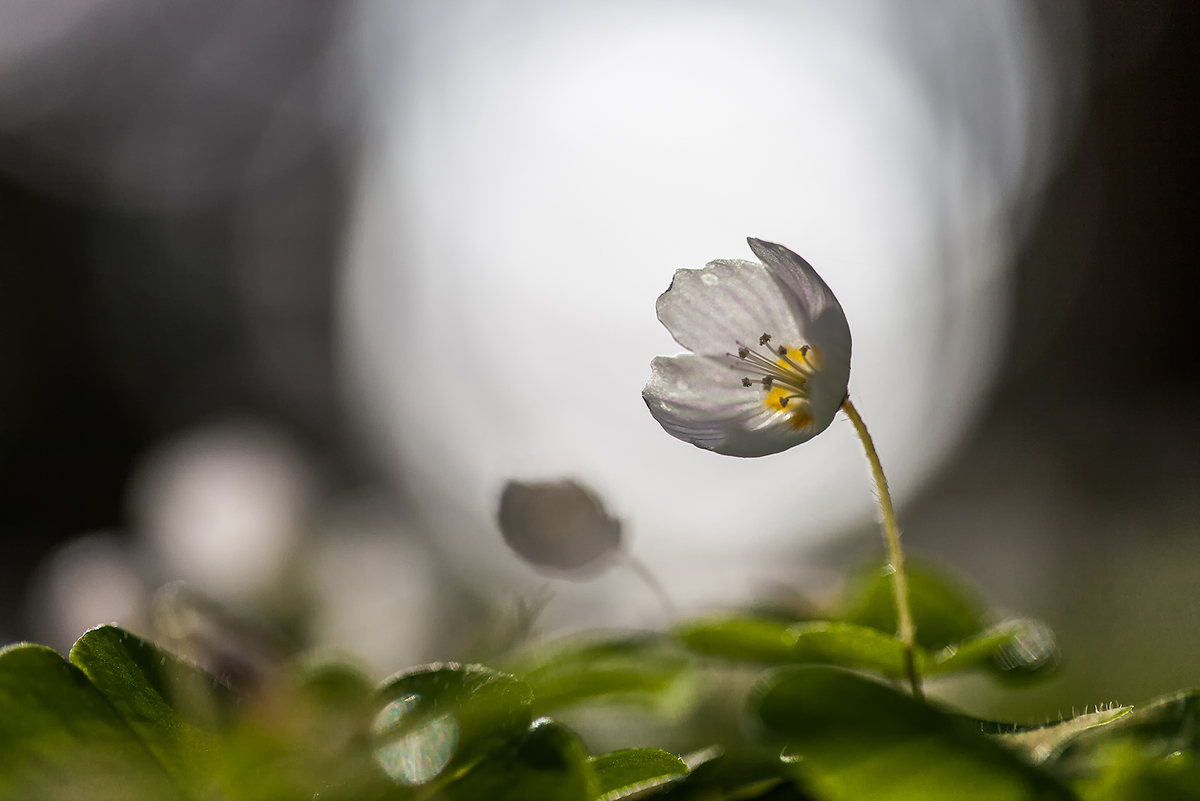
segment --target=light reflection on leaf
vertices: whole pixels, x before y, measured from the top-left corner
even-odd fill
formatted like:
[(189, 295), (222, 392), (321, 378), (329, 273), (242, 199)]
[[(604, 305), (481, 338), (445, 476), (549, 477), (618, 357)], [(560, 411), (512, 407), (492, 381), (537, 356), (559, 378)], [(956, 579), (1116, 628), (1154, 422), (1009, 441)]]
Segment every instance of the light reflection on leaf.
[(386, 740), (374, 748), (375, 759), (380, 766), (393, 780), (413, 786), (426, 783), (438, 776), (447, 766), (456, 752), (459, 738), (459, 726), (453, 715), (445, 713), (417, 725), (394, 740), (386, 741), (388, 733), (398, 728), (406, 715), (419, 705), (420, 695), (413, 693), (398, 698), (388, 703), (378, 714), (373, 725), (373, 732), (377, 738)]

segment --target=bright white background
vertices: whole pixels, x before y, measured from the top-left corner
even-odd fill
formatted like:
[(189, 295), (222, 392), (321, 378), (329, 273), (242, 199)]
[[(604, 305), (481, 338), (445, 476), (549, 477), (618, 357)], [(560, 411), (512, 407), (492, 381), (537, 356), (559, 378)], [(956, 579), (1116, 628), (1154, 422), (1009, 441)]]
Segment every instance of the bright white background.
[[(677, 268), (697, 268), (713, 257), (748, 257), (747, 234), (784, 243), (810, 260), (842, 300), (854, 337), (851, 392), (872, 429), (900, 502), (920, 487), (971, 420), (1001, 349), (1007, 292), (1005, 270), (1017, 234), (1011, 212), (1035, 190), (1045, 166), (1048, 92), (1055, 86), (1033, 15), (1020, 3), (921, 8), (906, 20), (881, 3), (461, 3), (366, 7), (377, 51), (371, 70), (391, 69), (391, 80), (378, 80), (344, 285), (346, 349), (366, 415), (388, 433), (385, 456), (419, 507), (421, 519), (458, 568), (485, 587), (528, 586), (537, 579), (505, 551), (492, 519), (504, 480), (575, 477), (595, 487), (627, 525), (632, 546), (687, 605), (739, 599), (763, 580), (786, 581), (795, 567), (779, 558), (871, 520), (874, 506), (863, 456), (844, 420), (801, 449), (752, 461), (716, 456), (672, 439), (658, 428), (639, 398), (652, 356), (680, 351), (654, 317), (654, 301)], [(614, 593), (603, 581), (583, 593), (595, 619), (652, 602)]]

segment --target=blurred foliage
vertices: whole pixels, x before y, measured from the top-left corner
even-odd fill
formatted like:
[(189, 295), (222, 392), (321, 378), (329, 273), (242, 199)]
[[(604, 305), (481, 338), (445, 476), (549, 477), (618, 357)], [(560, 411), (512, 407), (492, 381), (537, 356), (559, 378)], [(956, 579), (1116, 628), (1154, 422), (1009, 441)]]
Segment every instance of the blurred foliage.
[[(1112, 707), (1038, 727), (979, 720), (901, 690), (903, 650), (893, 634), (894, 610), (886, 575), (876, 570), (858, 576), (842, 604), (814, 620), (736, 610), (720, 617), (681, 621), (668, 631), (582, 637), (528, 644), (498, 656), (491, 666), (444, 663), (412, 668), (374, 686), (358, 668), (317, 654), (294, 659), (251, 688), (236, 688), (152, 643), (110, 625), (87, 632), (65, 658), (44, 646), (21, 644), (0, 651), (0, 799), (180, 799), (184, 801), (484, 799), (599, 801), (645, 798), (703, 801), (1018, 799), (1200, 799), (1200, 691), (1186, 691), (1136, 708)], [(1038, 621), (1000, 620), (961, 581), (923, 565), (910, 576), (920, 642), (916, 660), (933, 691), (942, 676), (970, 673), (1034, 682), (1058, 664), (1052, 633)], [(581, 707), (654, 718), (667, 724), (661, 745), (596, 753), (562, 720)]]

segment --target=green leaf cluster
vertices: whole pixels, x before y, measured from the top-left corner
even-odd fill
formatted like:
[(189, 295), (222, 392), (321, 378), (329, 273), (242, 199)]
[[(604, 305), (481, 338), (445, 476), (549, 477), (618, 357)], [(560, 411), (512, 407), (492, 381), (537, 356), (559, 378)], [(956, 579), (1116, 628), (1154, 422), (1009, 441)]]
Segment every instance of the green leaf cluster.
[[(0, 650), (0, 799), (179, 799), (183, 801), (286, 801), (291, 799), (589, 801), (647, 798), (698, 801), (1025, 799), (1121, 800), (1200, 798), (1200, 691), (1182, 692), (1135, 709), (1116, 707), (1037, 727), (979, 721), (903, 691), (904, 652), (894, 635), (895, 613), (886, 577), (874, 570), (859, 576), (845, 602), (815, 620), (773, 610), (683, 621), (667, 632), (581, 637), (531, 644), (486, 666), (442, 663), (408, 669), (375, 686), (355, 667), (313, 655), (296, 659), (254, 692), (235, 692), (191, 663), (116, 626), (99, 627), (82, 636), (66, 659), (46, 647), (24, 644)], [(933, 687), (941, 676), (972, 670), (1007, 682), (1036, 680), (1058, 664), (1052, 633), (1037, 621), (997, 620), (967, 588), (934, 569), (918, 566), (910, 576), (919, 640), (916, 662)], [(595, 707), (636, 720), (659, 721), (636, 738), (643, 747), (593, 752), (575, 716)]]

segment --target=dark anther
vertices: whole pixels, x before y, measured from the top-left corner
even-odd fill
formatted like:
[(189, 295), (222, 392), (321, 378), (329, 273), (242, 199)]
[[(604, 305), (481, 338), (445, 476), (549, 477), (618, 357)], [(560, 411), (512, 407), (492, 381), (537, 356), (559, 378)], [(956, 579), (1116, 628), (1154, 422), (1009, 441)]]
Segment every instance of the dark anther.
[(738, 348), (738, 354), (739, 358), (745, 359), (749, 353), (749, 349), (743, 346)]
[(765, 332), (761, 337), (759, 341), (760, 345), (765, 346), (771, 340), (771, 336)]
[(763, 387), (770, 390), (774, 380), (774, 376), (768, 375), (762, 379)]
[(787, 356), (787, 348), (784, 346), (780, 346), (777, 351), (779, 356)]
[(781, 408), (786, 407), (790, 399), (789, 397), (785, 396), (780, 399), (780, 404)]
[(807, 345), (805, 345), (800, 348), (801, 356), (803, 357), (807, 357), (810, 347)]
[(742, 384), (744, 387), (748, 387), (752, 386), (752, 380), (745, 376), (742, 380)]

